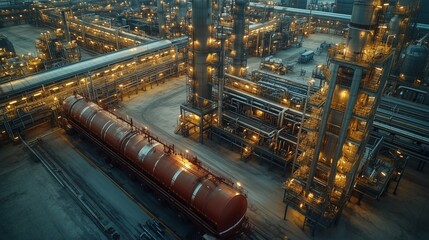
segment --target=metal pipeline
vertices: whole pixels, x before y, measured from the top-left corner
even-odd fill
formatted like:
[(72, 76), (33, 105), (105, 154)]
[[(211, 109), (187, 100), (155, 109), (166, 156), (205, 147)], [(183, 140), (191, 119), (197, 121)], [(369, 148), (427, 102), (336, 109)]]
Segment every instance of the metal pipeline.
[(253, 24), (249, 26), (249, 31), (255, 31), (264, 32), (271, 31), (275, 28), (269, 28), (271, 25), (276, 26), (276, 25), (278, 22), (278, 20), (270, 20), (270, 21), (262, 23)]
[(397, 91), (401, 89), (405, 89), (410, 90), (414, 92), (423, 94), (427, 94), (427, 92), (423, 90), (409, 87), (407, 86), (399, 86), (397, 89)]
[[(279, 112), (275, 112), (267, 110), (264, 106), (257, 102), (251, 101), (253, 102), (248, 102), (247, 99), (244, 99), (234, 94), (228, 92), (226, 93), (234, 97), (231, 100), (231, 106), (236, 108), (236, 113), (239, 110), (238, 103), (255, 108), (266, 113), (277, 116), (278, 120), (277, 121), (277, 127), (282, 128), (285, 117), (285, 113), (289, 110), (288, 108), (284, 108)], [(288, 118), (285, 118), (289, 121), (294, 123), (293, 128), (294, 129), (297, 122), (296, 120)], [(232, 105), (236, 103), (236, 106)]]
[[(279, 109), (281, 109), (285, 108), (292, 113), (299, 115), (302, 115), (302, 112), (291, 108), (289, 108), (273, 102), (271, 102), (267, 100), (259, 98), (258, 97), (247, 93), (231, 87), (226, 86), (224, 87), (225, 93), (227, 93), (233, 95), (232, 91), (240, 94), (250, 99), (254, 99), (257, 98), (257, 100), (261, 102), (275, 107)], [(311, 115), (307, 114), (306, 113), (306, 117), (308, 117)]]
[[(104, 31), (112, 34), (115, 35), (117, 30), (113, 28), (103, 26), (88, 22), (86, 22), (80, 19), (74, 18), (69, 18), (69, 22), (79, 25), (83, 28), (86, 27), (90, 27)], [(140, 42), (138, 43), (150, 42), (154, 40), (155, 39), (147, 38), (130, 33), (122, 31), (118, 31), (121, 33), (118, 35), (130, 38), (132, 40)], [(43, 12), (51, 17), (60, 19), (62, 17), (61, 16), (53, 12), (50, 11), (55, 9), (49, 9), (45, 11), (43, 11)]]
[[(383, 135), (377, 142), (369, 154), (367, 159), (371, 159), (376, 156), (380, 148), (382, 143), (383, 143), (384, 137)], [(361, 164), (362, 166), (364, 165), (362, 164)]]
[(242, 121), (241, 121), (237, 118), (235, 118), (231, 116), (227, 115), (229, 114), (227, 113), (222, 114), (227, 118), (228, 118), (235, 121), (241, 125), (246, 127), (247, 128), (257, 130), (257, 131), (266, 135), (266, 137), (271, 138), (275, 135), (277, 131), (275, 130), (269, 132), (251, 125)]
[[(250, 107), (255, 108), (263, 112), (265, 112), (272, 115), (279, 115), (279, 113), (274, 112), (267, 110), (264, 106), (259, 103), (255, 102), (251, 102), (235, 99), (237, 98), (232, 98), (231, 101), (232, 105), (233, 104), (237, 102)], [(231, 95), (233, 95), (232, 93)]]
[[(250, 103), (249, 101), (237, 100), (238, 101), (246, 105), (257, 108), (262, 111), (267, 112), (274, 115), (278, 115), (281, 111), (281, 109), (274, 109), (276, 112), (269, 111), (269, 109), (273, 109), (274, 108), (271, 108), (267, 109), (267, 107), (261, 103), (256, 101), (253, 100), (255, 99), (251, 99)], [(236, 97), (238, 97), (238, 96), (232, 93), (228, 92), (225, 93), (233, 96)], [(257, 100), (259, 100), (258, 98)]]
[(285, 107), (280, 113), (279, 115), (278, 122), (277, 126), (280, 127), (282, 127), (283, 126), (284, 116), (287, 109)]
[(231, 78), (245, 83), (250, 84), (257, 84), (253, 82), (243, 78), (236, 76), (226, 73), (225, 72), (225, 77)]

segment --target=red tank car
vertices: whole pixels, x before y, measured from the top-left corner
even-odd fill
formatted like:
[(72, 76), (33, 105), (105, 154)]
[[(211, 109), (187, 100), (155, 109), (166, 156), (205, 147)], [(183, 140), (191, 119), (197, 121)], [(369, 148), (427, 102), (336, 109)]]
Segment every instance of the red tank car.
[(145, 175), (154, 180), (156, 184), (164, 189), (178, 202), (191, 209), (200, 219), (194, 219), (197, 223), (202, 220), (209, 225), (216, 236), (224, 238), (232, 235), (240, 228), (244, 221), (247, 208), (247, 200), (245, 196), (200, 166), (193, 163), (179, 155), (165, 153), (163, 145), (154, 141), (149, 142), (145, 136), (134, 130), (125, 122), (93, 103), (87, 101), (81, 97), (74, 95), (65, 99), (63, 103), (63, 109), (70, 120), (96, 137), (113, 151), (122, 155), (131, 165), (135, 166)]

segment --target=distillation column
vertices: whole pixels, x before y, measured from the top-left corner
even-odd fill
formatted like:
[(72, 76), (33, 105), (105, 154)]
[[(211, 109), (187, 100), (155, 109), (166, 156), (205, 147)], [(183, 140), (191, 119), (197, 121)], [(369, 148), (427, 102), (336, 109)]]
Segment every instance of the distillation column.
[(197, 104), (198, 107), (202, 107), (206, 104), (204, 100), (208, 100), (211, 99), (211, 84), (209, 84), (208, 59), (211, 54), (210, 48), (213, 43), (214, 45), (214, 40), (211, 36), (211, 29), (213, 29), (212, 20), (212, 0), (194, 0), (192, 3), (192, 24), (193, 28), (192, 35), (193, 45), (192, 49), (193, 55), (193, 72), (192, 76), (193, 80), (193, 93), (192, 99), (194, 104)]
[(180, 28), (183, 29), (186, 25), (187, 6), (187, 1), (185, 0), (178, 0), (178, 3), (176, 3), (178, 8), (176, 23), (179, 24)]
[(156, 11), (158, 20), (159, 30), (159, 37), (162, 38), (166, 38), (166, 29), (165, 31), (166, 25), (166, 19), (164, 6), (165, 0), (157, 0), (157, 9)]
[(63, 30), (65, 34), (65, 40), (68, 42), (72, 41), (71, 40), (70, 33), (67, 21), (67, 17), (65, 12), (63, 9), (61, 12), (62, 23), (63, 25)]
[(212, 89), (216, 74), (216, 70), (219, 66), (220, 50), (221, 43), (215, 37), (216, 30), (213, 25), (212, 0), (194, 0), (192, 3), (192, 24), (190, 25), (191, 37), (188, 59), (188, 75), (186, 92), (187, 98), (186, 103), (182, 104), (180, 108), (181, 113), (179, 116), (179, 124), (176, 129), (176, 133), (182, 133), (185, 137), (195, 133), (199, 134), (199, 142), (203, 143), (203, 134), (212, 126), (216, 116), (217, 104), (212, 98)]
[(233, 44), (233, 48), (231, 52), (232, 63), (230, 70), (230, 74), (240, 77), (246, 75), (246, 71), (247, 59), (245, 46), (247, 41), (247, 37), (245, 33), (246, 24), (245, 15), (245, 10), (248, 5), (248, 0), (234, 0), (232, 8), (233, 24), (233, 31), (231, 36)]
[(309, 101), (311, 116), (303, 125), (304, 132), (300, 137), (298, 148), (299, 156), (294, 162), (297, 168), (285, 183), (285, 196), (286, 208), (292, 206), (305, 216), (304, 224), (316, 223), (320, 226), (327, 227), (340, 216), (347, 200), (350, 198), (356, 178), (362, 164), (360, 164), (365, 152), (365, 148), (378, 104), (381, 98), (390, 71), (393, 55), (391, 48), (384, 43), (375, 41), (378, 15), (378, 10), (382, 8), (382, 3), (378, 0), (355, 0), (354, 2), (347, 43), (335, 47), (329, 51), (330, 65), (324, 66), (327, 83)]

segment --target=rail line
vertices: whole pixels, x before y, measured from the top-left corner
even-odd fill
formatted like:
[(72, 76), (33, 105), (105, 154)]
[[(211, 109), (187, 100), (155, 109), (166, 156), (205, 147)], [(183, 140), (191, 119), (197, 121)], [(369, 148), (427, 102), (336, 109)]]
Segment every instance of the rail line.
[(41, 138), (39, 138), (30, 145), (23, 140), (22, 141), (24, 144), (30, 151), (48, 170), (53, 176), (70, 194), (88, 216), (106, 236), (108, 239), (119, 239), (121, 235), (117, 232), (118, 228), (109, 218), (102, 209), (97, 206), (91, 196), (87, 194), (77, 182), (74, 176), (60, 164), (49, 154), (46, 151), (41, 145), (43, 144)]
[[(87, 153), (83, 151), (78, 151), (79, 154), (90, 164), (100, 172), (113, 183), (115, 184), (115, 186), (123, 192), (131, 199), (138, 204), (138, 205), (145, 213), (151, 217), (152, 221), (148, 221), (143, 225), (139, 224), (139, 228), (143, 231), (140, 237), (142, 239), (168, 239), (163, 236), (162, 233), (166, 232), (170, 234), (174, 239), (181, 239), (174, 231), (165, 224), (151, 212), (148, 208), (144, 206), (144, 203), (140, 200), (133, 194), (126, 190), (126, 188), (117, 181), (116, 182), (115, 177), (109, 174), (109, 169), (103, 168), (99, 163), (94, 160), (93, 161), (91, 156)], [(153, 236), (153, 233), (150, 233), (150, 229), (154, 230), (155, 226), (159, 236), (157, 238)], [(74, 141), (70, 143), (76, 148), (79, 148)]]
[(160, 240), (180, 239), (176, 234), (158, 219), (146, 208), (123, 188), (113, 179), (106, 174), (97, 164), (77, 149), (75, 148), (78, 154), (82, 156), (85, 160), (105, 176), (130, 198), (133, 201), (149, 216), (149, 220), (142, 224), (138, 224), (139, 235), (133, 234), (129, 227), (133, 227), (122, 221), (119, 216), (109, 209), (114, 209), (107, 203), (101, 203), (101, 198), (97, 192), (90, 190), (81, 176), (67, 166), (51, 153), (52, 149), (44, 143), (43, 138), (56, 131), (54, 131), (39, 137), (35, 140), (28, 143), (24, 140), (22, 141), (26, 147), (45, 167), (52, 175), (71, 195), (85, 213), (105, 235), (109, 239), (139, 239)]

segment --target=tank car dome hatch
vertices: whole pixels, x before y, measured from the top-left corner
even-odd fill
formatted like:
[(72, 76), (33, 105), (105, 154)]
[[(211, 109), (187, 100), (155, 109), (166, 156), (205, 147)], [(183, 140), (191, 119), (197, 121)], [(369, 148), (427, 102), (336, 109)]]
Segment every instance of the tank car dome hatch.
[(405, 81), (410, 82), (414, 82), (417, 78), (421, 76), (427, 62), (427, 58), (429, 53), (428, 48), (422, 45), (411, 45), (407, 47), (401, 68), (400, 78)]

